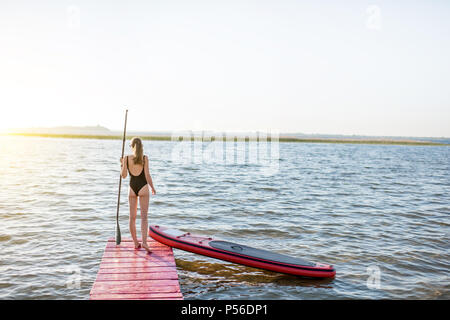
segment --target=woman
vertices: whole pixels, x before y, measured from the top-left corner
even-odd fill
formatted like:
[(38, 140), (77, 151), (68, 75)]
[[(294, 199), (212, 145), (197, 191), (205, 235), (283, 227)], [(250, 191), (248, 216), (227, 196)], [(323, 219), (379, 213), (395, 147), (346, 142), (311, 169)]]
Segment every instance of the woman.
[[(130, 211), (129, 224), (130, 231), (136, 250), (142, 246), (150, 254), (151, 252), (147, 243), (148, 227), (148, 211), (150, 194), (148, 185), (150, 185), (154, 196), (156, 193), (149, 170), (149, 166), (148, 157), (143, 154), (143, 148), (142, 139), (135, 137), (131, 140), (130, 147), (132, 148), (133, 154), (121, 159), (121, 174), (124, 179), (127, 177), (127, 171), (130, 175), (129, 202)], [(136, 234), (136, 222), (138, 198), (141, 210), (141, 223), (142, 245), (138, 242)]]

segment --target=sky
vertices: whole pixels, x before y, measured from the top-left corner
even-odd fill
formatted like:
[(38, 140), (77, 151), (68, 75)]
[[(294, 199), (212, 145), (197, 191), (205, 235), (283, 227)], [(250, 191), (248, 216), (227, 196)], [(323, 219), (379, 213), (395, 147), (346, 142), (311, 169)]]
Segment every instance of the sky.
[(385, 136), (450, 137), (450, 1), (294, 1), (282, 0), (174, 1), (18, 1), (0, 1), (0, 131), (10, 128), (102, 125), (114, 130), (121, 130), (125, 107), (129, 110), (128, 129), (139, 131), (167, 131), (190, 130), (236, 131), (274, 130), (289, 133), (378, 135)]

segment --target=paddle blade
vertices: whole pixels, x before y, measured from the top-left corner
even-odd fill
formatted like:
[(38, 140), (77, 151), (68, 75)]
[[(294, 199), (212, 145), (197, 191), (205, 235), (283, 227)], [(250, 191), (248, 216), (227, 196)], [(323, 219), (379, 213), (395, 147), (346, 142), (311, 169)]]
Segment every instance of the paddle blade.
[(119, 245), (121, 242), (121, 234), (119, 225), (117, 222), (116, 227), (116, 232), (115, 237), (116, 245)]

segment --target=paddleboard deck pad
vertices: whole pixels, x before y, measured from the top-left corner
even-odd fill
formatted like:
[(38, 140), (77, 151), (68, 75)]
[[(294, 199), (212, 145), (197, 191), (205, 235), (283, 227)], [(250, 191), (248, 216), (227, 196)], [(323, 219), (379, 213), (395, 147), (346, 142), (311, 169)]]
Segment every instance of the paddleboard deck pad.
[(288, 274), (302, 276), (324, 278), (330, 278), (334, 277), (336, 272), (332, 265), (311, 262), (298, 258), (266, 250), (259, 249), (236, 243), (211, 238), (157, 225), (151, 225), (149, 228), (149, 235), (154, 239), (162, 243), (175, 248), (235, 263), (257, 268)]

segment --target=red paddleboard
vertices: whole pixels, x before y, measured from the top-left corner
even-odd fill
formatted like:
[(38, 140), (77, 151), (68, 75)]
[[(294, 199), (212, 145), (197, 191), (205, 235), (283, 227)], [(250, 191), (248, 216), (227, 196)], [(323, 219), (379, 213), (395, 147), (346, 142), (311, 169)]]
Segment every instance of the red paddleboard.
[(324, 278), (330, 278), (334, 277), (336, 272), (332, 265), (311, 262), (298, 258), (270, 251), (254, 248), (244, 245), (193, 234), (175, 229), (155, 225), (149, 226), (149, 235), (154, 239), (162, 243), (175, 248), (235, 263), (257, 268), (288, 274), (302, 276)]

